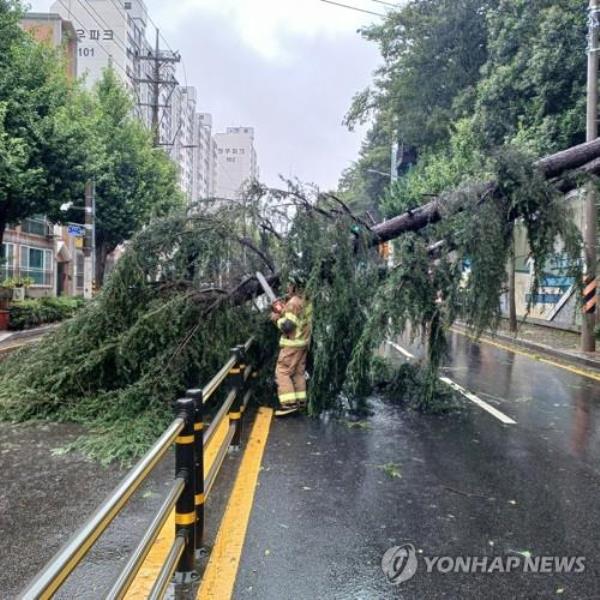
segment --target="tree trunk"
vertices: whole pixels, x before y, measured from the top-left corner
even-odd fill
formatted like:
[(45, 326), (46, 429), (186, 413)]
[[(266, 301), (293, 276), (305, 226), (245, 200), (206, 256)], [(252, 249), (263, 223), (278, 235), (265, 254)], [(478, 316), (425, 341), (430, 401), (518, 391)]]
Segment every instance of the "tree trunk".
[[(375, 245), (381, 242), (392, 240), (407, 232), (417, 231), (441, 220), (445, 212), (458, 213), (465, 208), (458, 201), (450, 209), (443, 197), (438, 197), (426, 204), (371, 227), (371, 231), (375, 234), (370, 244)], [(572, 171), (573, 175), (584, 174), (600, 174), (600, 137), (596, 140), (579, 145), (538, 160), (535, 165), (547, 179), (554, 179), (567, 171)], [(255, 279), (250, 278), (247, 283), (236, 290), (231, 299), (234, 302), (242, 302), (264, 293)], [(569, 174), (564, 178), (555, 182), (556, 188), (564, 194), (580, 186), (578, 178)], [(477, 185), (474, 189), (483, 202), (494, 194), (497, 186), (495, 182), (485, 182)], [(267, 279), (274, 289), (280, 284), (280, 273), (276, 273)]]
[(7, 220), (7, 212), (6, 201), (1, 203), (0, 204), (0, 247), (2, 246), (4, 234), (7, 226), (8, 225)]
[[(583, 175), (600, 175), (600, 157), (596, 156), (600, 151), (600, 138), (592, 142), (584, 144), (537, 161), (536, 165), (548, 179), (552, 179), (568, 170), (573, 171), (563, 178), (555, 182), (556, 189), (565, 194), (581, 185), (578, 176)], [(379, 237), (375, 243), (391, 240), (406, 232), (419, 230), (442, 219), (445, 205), (442, 197), (438, 197), (426, 204), (372, 227), (372, 231)], [(496, 188), (495, 182), (485, 182), (477, 185), (474, 190), (484, 202), (486, 197), (493, 195)], [(464, 208), (457, 204), (453, 208), (454, 212), (459, 212)], [(592, 157), (589, 161), (581, 162), (583, 159)]]
[[(442, 219), (444, 209), (449, 210), (442, 198), (436, 198), (430, 202), (370, 228), (377, 237), (374, 244), (391, 240), (406, 232), (417, 231)], [(477, 185), (473, 191), (482, 199), (494, 193), (496, 186), (495, 182), (485, 182)], [(464, 208), (457, 203), (453, 208), (453, 212), (458, 212)]]
[(557, 177), (566, 171), (573, 170), (583, 166), (600, 157), (600, 138), (581, 144), (540, 159), (533, 164), (542, 172), (547, 179)]
[(110, 248), (106, 242), (102, 242), (97, 246), (96, 251), (95, 280), (97, 289), (99, 289), (103, 286), (106, 267), (107, 258), (110, 253), (115, 248)]
[(509, 331), (516, 334), (518, 325), (517, 322), (515, 284), (515, 238), (513, 230), (512, 239), (512, 246), (509, 258), (508, 279), (508, 299), (509, 321)]

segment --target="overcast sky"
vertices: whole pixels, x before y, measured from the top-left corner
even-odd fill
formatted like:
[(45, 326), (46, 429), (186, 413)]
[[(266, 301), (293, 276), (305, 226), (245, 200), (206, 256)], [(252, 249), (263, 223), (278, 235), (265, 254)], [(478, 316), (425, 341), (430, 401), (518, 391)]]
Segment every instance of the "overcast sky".
[[(341, 171), (355, 159), (364, 131), (350, 132), (341, 124), (354, 93), (368, 85), (379, 60), (376, 47), (362, 39), (356, 29), (375, 21), (380, 21), (378, 17), (330, 5), (318, 0), (181, 0), (177, 1), (147, 0), (150, 17), (160, 28), (171, 48), (181, 51), (188, 84), (197, 87), (200, 111), (212, 113), (217, 130), (236, 125), (254, 126), (261, 177), (268, 185), (277, 183), (279, 174), (298, 177), (326, 188), (335, 187)], [(340, 0), (344, 3), (381, 13), (384, 6), (371, 0)], [(33, 11), (48, 11), (52, 0), (30, 0)], [(179, 82), (185, 83), (182, 69)]]

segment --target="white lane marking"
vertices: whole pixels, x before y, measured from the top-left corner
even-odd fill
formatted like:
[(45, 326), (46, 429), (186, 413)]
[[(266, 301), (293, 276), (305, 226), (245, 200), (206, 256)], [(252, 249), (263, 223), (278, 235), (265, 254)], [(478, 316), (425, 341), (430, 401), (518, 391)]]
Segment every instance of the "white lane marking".
[[(440, 381), (441, 381), (463, 395), (469, 400), (498, 419), (505, 424), (513, 425), (517, 424), (514, 420), (487, 403), (452, 380), (447, 377), (439, 377)], [(414, 359), (415, 356), (397, 344), (389, 340), (385, 341), (408, 359)]]
[(386, 340), (386, 342), (399, 352), (409, 359), (413, 359), (416, 357), (408, 351), (403, 348), (390, 340)]
[(459, 392), (471, 401), (504, 423), (512, 425), (516, 424), (516, 421), (515, 421), (501, 412), (478, 397), (450, 379), (446, 377), (440, 377), (439, 379), (455, 390)]

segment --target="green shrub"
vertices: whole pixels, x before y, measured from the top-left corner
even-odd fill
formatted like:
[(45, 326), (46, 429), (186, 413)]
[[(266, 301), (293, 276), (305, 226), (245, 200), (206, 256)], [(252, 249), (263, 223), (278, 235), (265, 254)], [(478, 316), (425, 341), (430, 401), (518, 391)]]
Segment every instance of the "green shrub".
[(21, 330), (28, 329), (40, 326), (44, 324), (61, 321), (71, 317), (82, 306), (84, 302), (82, 298), (75, 298), (69, 297), (61, 298), (47, 297), (42, 299), (27, 300), (13, 304), (9, 307), (10, 315), (10, 328), (14, 330)]

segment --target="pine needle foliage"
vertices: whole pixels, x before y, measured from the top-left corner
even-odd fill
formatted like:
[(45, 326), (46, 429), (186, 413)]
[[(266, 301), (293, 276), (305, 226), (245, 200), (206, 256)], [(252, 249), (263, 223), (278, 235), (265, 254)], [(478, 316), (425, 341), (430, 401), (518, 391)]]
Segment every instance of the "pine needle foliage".
[(363, 410), (376, 382), (373, 376), (375, 351), (385, 339), (405, 334), (423, 339), (428, 352), (418, 371), (403, 369), (394, 376), (395, 390), (408, 390), (410, 402), (420, 410), (440, 409), (437, 373), (444, 356), (447, 330), (459, 318), (477, 332), (497, 325), (514, 223), (522, 222), (527, 230), (538, 284), (548, 261), (559, 249), (576, 276), (582, 244), (563, 198), (535, 172), (527, 158), (510, 150), (495, 158), (492, 190), (475, 183), (463, 185), (440, 200), (445, 212), (444, 220), (417, 233), (404, 234), (396, 243), (397, 264), (387, 271), (374, 248), (378, 240), (364, 220), (353, 214), (338, 198), (289, 182), (287, 191), (252, 188), (242, 205), (176, 215), (157, 220), (134, 238), (99, 297), (37, 346), (20, 352), (0, 364), (0, 418), (18, 421), (35, 418), (76, 421), (91, 426), (91, 433), (76, 445), (101, 460), (128, 460), (142, 453), (171, 419), (171, 402), (188, 387), (205, 384), (227, 359), (231, 347), (253, 335), (259, 338), (258, 346), (271, 361), (260, 384), (263, 403), (275, 398), (271, 367), (277, 352), (277, 331), (248, 295), (240, 294), (256, 269), (278, 277), (283, 285), (290, 270), (302, 270), (307, 278), (306, 294), (315, 306), (308, 403), (312, 414), (339, 407), (345, 398), (354, 409)]

